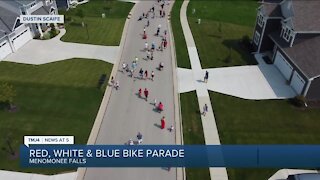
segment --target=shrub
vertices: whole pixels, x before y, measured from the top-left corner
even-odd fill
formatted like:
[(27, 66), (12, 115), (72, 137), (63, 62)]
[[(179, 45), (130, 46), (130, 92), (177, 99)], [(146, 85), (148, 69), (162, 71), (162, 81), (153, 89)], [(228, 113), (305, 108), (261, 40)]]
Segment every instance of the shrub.
[(295, 98), (291, 99), (291, 102), (294, 106), (299, 107), (305, 107), (306, 105), (307, 100), (306, 99), (304, 96), (300, 95), (296, 96)]

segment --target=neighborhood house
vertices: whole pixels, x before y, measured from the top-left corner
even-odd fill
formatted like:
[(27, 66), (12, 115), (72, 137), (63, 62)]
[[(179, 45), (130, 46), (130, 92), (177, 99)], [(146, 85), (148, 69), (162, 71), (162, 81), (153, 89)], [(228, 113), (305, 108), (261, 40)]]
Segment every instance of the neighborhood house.
[(42, 36), (43, 32), (48, 28), (48, 24), (42, 23), (24, 24), (20, 23), (20, 15), (49, 15), (58, 14), (57, 6), (55, 0), (8, 0), (4, 1), (0, 1), (0, 60), (4, 58), (11, 53), (16, 51), (34, 37), (38, 36)]
[(318, 50), (320, 46), (320, 13), (319, 15), (320, 4), (320, 0), (308, 0), (308, 2), (297, 0), (263, 0), (258, 10), (255, 28), (253, 38), (253, 43), (256, 53), (262, 53), (269, 54), (269, 56), (272, 61), (286, 79), (289, 85), (295, 90), (298, 95), (302, 95), (309, 101), (315, 101), (320, 100), (320, 51)]

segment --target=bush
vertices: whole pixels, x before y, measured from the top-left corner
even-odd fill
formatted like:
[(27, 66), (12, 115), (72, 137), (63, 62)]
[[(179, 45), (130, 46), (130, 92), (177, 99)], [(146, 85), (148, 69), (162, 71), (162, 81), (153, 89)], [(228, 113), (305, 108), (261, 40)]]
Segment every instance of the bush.
[(290, 100), (293, 105), (297, 107), (306, 107), (306, 105), (307, 101), (305, 97), (301, 95), (299, 95), (294, 98)]

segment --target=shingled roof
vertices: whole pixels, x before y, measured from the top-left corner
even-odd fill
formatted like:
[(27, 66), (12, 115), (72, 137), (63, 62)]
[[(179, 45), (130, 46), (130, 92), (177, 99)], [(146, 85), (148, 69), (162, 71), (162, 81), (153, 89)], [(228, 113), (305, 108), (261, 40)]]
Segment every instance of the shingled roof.
[(320, 13), (319, 15), (320, 9), (320, 1), (318, 0), (308, 0), (306, 1), (302, 0), (292, 0), (293, 14), (292, 21), (293, 27), (295, 31), (319, 31), (320, 33)]

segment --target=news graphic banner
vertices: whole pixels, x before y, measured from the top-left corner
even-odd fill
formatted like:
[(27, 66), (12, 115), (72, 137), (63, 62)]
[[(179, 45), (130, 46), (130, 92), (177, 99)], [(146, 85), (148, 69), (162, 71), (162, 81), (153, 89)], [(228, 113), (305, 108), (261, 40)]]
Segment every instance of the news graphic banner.
[(20, 148), (21, 167), (44, 167), (48, 168), (65, 167), (154, 167), (218, 167), (241, 168), (315, 168), (320, 167), (320, 145), (183, 145), (92, 145), (38, 145), (22, 146)]

